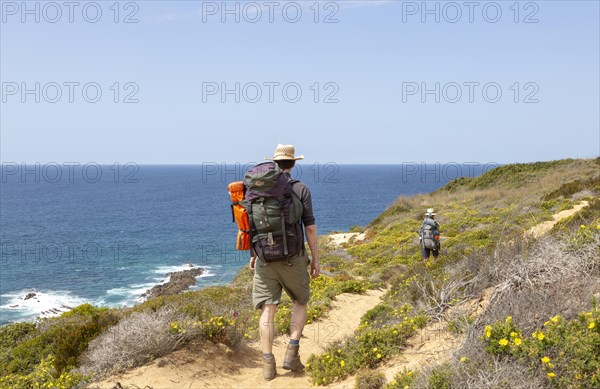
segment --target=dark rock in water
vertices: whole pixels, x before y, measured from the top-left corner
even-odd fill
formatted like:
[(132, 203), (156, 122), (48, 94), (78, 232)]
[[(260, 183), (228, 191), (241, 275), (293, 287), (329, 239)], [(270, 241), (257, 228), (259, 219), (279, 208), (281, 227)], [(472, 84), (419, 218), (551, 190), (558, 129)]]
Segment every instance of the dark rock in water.
[(35, 297), (38, 295), (34, 292), (30, 292), (25, 295), (24, 300), (27, 300)]
[(205, 271), (201, 268), (193, 268), (176, 272), (167, 273), (167, 276), (170, 276), (170, 280), (166, 283), (155, 286), (145, 292), (141, 297), (148, 299), (159, 296), (169, 295), (173, 295), (185, 290), (196, 283), (196, 277), (200, 275)]

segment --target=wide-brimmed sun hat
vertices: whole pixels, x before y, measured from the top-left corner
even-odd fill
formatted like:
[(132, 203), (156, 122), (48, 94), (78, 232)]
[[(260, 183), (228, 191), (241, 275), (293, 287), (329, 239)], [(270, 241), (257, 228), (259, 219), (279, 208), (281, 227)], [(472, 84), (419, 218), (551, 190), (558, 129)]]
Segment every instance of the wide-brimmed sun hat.
[(435, 213), (433, 208), (428, 208), (425, 215), (428, 216), (434, 216), (437, 214)]
[(300, 160), (304, 158), (304, 155), (295, 156), (295, 149), (293, 145), (286, 145), (278, 144), (275, 150), (273, 158), (267, 157), (264, 159), (276, 161), (280, 160)]

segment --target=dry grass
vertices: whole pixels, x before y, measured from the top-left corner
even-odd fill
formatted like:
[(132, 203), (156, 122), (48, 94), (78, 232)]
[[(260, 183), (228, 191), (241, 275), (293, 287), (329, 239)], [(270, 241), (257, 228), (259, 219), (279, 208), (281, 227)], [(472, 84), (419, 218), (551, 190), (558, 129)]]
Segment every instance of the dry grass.
[[(451, 268), (449, 278), (455, 277), (455, 285), (467, 274), (472, 274), (473, 283), (466, 288), (476, 292), (488, 285), (497, 285), (486, 310), (471, 326), (467, 327), (466, 339), (461, 349), (456, 352), (454, 360), (448, 365), (423, 369), (412, 387), (419, 388), (431, 387), (431, 377), (443, 377), (452, 388), (547, 388), (547, 381), (543, 379), (544, 374), (517, 361), (492, 355), (485, 351), (481, 338), (485, 325), (503, 320), (509, 315), (527, 337), (547, 320), (558, 314), (567, 319), (575, 318), (579, 312), (590, 308), (592, 300), (600, 298), (600, 237), (597, 233), (594, 238), (582, 245), (572, 245), (555, 237), (547, 237), (531, 245), (507, 244), (500, 250), (479, 256), (466, 257)], [(462, 357), (468, 357), (469, 364), (458, 361)]]
[(123, 319), (116, 325), (91, 342), (88, 351), (82, 356), (82, 363), (79, 371), (84, 374), (94, 374), (96, 378), (103, 377), (110, 374), (122, 372), (130, 368), (141, 365), (157, 357), (165, 355), (174, 350), (182, 343), (198, 335), (192, 328), (186, 328), (186, 332), (174, 331), (171, 327), (171, 323), (191, 323), (190, 319), (173, 309), (165, 307), (155, 312), (137, 312)]

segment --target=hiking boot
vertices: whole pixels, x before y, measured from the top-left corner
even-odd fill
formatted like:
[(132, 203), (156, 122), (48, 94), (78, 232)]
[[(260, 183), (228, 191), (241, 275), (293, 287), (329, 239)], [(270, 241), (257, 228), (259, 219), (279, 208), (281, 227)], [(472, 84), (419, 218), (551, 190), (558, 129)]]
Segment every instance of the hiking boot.
[(306, 367), (300, 362), (299, 349), (299, 345), (293, 345), (289, 344), (287, 348), (284, 359), (283, 366), (284, 369), (293, 371), (294, 372), (302, 371)]
[(263, 377), (266, 381), (270, 381), (271, 380), (276, 376), (276, 365), (274, 356), (266, 357), (263, 354)]

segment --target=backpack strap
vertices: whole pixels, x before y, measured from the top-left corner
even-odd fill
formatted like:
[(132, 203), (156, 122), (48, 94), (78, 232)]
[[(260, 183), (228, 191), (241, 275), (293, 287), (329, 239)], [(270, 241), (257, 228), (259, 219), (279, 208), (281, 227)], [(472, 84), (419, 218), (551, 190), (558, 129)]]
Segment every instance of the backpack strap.
[[(303, 222), (301, 217), (300, 219), (297, 226), (292, 226), (297, 229), (295, 230), (296, 234), (300, 233), (299, 238), (301, 235), (302, 239), (297, 239), (298, 248), (299, 252), (302, 252), (304, 256), (306, 252), (305, 250), (304, 239), (304, 227)], [(290, 179), (290, 184), (292, 188), (292, 196), (296, 197), (300, 203), (302, 203), (302, 199), (296, 193), (293, 189), (294, 184), (298, 183), (301, 181), (294, 179)]]
[[(251, 255), (253, 254), (257, 255), (257, 254), (254, 249), (253, 244), (253, 237), (257, 235), (257, 230), (253, 220), (252, 209), (252, 201), (247, 202), (249, 205), (247, 209), (247, 211), (249, 218), (249, 229), (251, 253)], [(260, 246), (261, 244), (260, 239), (258, 242)]]

